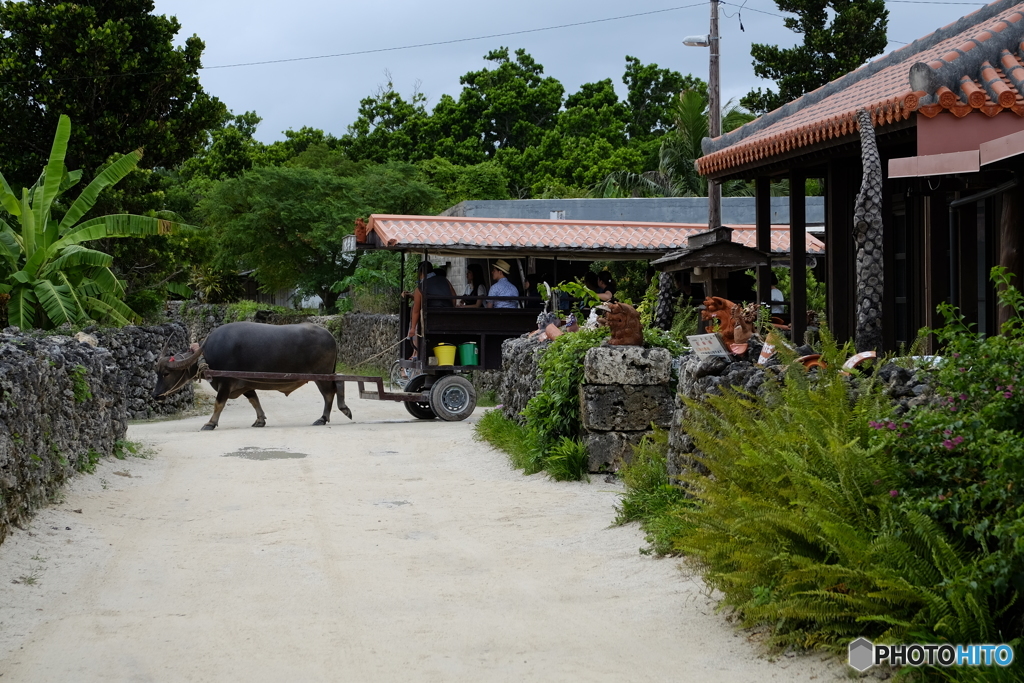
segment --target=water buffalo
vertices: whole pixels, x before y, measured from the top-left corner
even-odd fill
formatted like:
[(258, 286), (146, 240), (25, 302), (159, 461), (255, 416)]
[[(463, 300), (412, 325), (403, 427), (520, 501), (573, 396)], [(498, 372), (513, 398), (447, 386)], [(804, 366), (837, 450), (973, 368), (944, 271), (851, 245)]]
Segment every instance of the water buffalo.
[[(209, 369), (223, 371), (316, 374), (334, 374), (337, 356), (337, 346), (334, 337), (324, 328), (308, 323), (281, 326), (249, 322), (237, 322), (224, 325), (213, 330), (202, 345), (193, 344), (188, 352), (167, 357), (165, 348), (157, 362), (157, 383), (153, 391), (153, 397), (161, 397), (179, 389), (200, 373), (202, 355)], [(214, 413), (202, 430), (215, 429), (227, 401), (244, 395), (256, 410), (257, 419), (253, 427), (265, 427), (266, 419), (255, 389), (280, 391), (287, 395), (307, 382), (300, 380), (284, 381), (214, 377), (209, 381), (217, 393)], [(325, 401), (323, 415), (312, 424), (320, 426), (329, 422), (332, 402), (337, 395), (338, 410), (351, 419), (352, 415), (344, 400), (344, 384), (330, 381), (315, 381)]]

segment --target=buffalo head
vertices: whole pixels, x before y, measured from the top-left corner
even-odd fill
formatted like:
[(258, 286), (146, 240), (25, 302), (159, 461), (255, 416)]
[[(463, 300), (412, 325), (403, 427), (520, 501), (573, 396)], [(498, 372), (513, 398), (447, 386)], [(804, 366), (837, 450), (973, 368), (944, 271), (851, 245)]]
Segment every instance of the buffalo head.
[(166, 345), (162, 351), (156, 365), (157, 382), (152, 394), (153, 398), (160, 398), (181, 389), (191, 380), (198, 376), (200, 368), (199, 359), (203, 350), (201, 345), (193, 343), (187, 352), (165, 357)]

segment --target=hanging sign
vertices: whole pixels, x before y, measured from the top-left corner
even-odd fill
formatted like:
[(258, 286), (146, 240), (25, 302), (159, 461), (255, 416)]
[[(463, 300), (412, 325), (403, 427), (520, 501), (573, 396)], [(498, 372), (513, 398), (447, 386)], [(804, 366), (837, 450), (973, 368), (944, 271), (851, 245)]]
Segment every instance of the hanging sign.
[(731, 356), (722, 339), (718, 333), (711, 333), (710, 334), (694, 335), (688, 335), (687, 339), (694, 353), (701, 359), (716, 356), (725, 358), (731, 361)]

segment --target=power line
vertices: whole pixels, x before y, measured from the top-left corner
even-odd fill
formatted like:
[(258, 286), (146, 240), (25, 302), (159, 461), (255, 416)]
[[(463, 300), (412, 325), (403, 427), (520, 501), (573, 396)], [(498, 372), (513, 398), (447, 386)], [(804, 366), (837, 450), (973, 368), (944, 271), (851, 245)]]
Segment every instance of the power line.
[[(324, 55), (279, 59), (201, 67), (201, 70), (223, 69), (326, 59), (389, 52), (508, 37), (616, 21), (676, 11), (707, 5), (706, 0), (687, 5), (611, 17), (495, 34), (400, 46), (371, 49)], [(149, 71), (59, 78), (1, 82), (7, 84), (72, 81), (79, 80), (95, 80), (109, 78), (177, 73), (173, 71)]]

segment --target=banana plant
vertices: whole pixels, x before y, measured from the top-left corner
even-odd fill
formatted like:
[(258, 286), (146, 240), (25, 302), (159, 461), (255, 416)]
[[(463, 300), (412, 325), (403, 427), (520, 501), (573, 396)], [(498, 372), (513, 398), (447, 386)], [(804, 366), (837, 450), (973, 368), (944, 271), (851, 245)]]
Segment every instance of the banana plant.
[(10, 223), (0, 212), (0, 294), (8, 295), (7, 308), (9, 324), (25, 329), (35, 327), (50, 329), (66, 323), (81, 324), (91, 320), (122, 325), (140, 321), (139, 316), (123, 303), (124, 283), (111, 271), (112, 256), (82, 245), (97, 239), (167, 234), (185, 226), (165, 219), (127, 214), (110, 215), (82, 220), (104, 189), (117, 183), (136, 167), (142, 157), (141, 149), (125, 155), (101, 171), (70, 205), (59, 221), (51, 216), (57, 199), (81, 179), (81, 171), (68, 172), (65, 161), (72, 126), (69, 117), (61, 115), (47, 164), (35, 185), (16, 194), (0, 173), (0, 206), (10, 218)]

